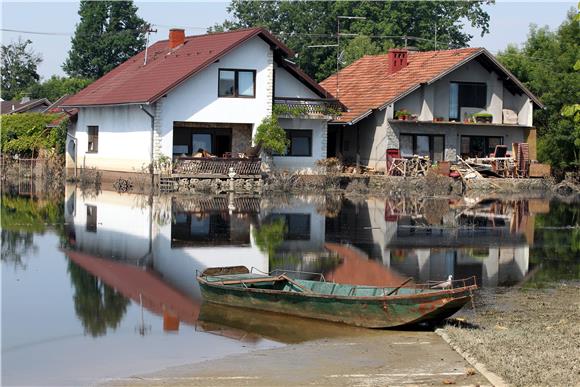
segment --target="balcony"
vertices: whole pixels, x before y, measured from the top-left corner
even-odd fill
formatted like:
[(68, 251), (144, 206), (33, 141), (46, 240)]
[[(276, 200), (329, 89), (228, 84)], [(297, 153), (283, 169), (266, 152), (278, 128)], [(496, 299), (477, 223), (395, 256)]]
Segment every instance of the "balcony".
[(257, 177), (261, 175), (261, 158), (232, 158), (214, 157), (210, 158), (196, 157), (179, 157), (175, 159), (172, 176), (175, 177), (189, 177), (212, 178), (229, 178), (230, 167), (236, 173), (235, 178)]
[(346, 110), (340, 101), (332, 99), (291, 98), (274, 98), (273, 112), (283, 118), (295, 118), (318, 119), (332, 119), (338, 117)]

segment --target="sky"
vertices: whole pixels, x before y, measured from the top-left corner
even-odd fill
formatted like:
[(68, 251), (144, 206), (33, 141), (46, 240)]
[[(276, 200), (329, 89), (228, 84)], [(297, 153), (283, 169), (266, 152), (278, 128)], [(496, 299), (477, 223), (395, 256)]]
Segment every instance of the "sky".
[[(2, 44), (7, 44), (20, 38), (32, 40), (32, 49), (42, 55), (43, 60), (38, 69), (41, 79), (47, 79), (52, 75), (64, 75), (61, 66), (65, 59), (70, 48), (70, 41), (76, 25), (79, 21), (77, 1), (57, 2), (45, 1), (41, 2), (0, 0), (2, 9), (1, 28), (26, 31), (51, 33), (53, 35), (43, 35), (5, 31), (0, 31)], [(525, 41), (531, 23), (541, 26), (548, 26), (553, 29), (557, 28), (565, 18), (568, 10), (576, 5), (576, 1), (510, 1), (496, 0), (496, 4), (484, 7), (490, 15), (490, 33), (482, 37), (470, 26), (466, 26), (466, 30), (474, 36), (469, 45), (473, 47), (484, 47), (493, 53), (504, 49), (509, 43), (520, 44)], [(155, 25), (157, 32), (151, 35), (151, 42), (167, 38), (169, 28), (176, 27), (185, 28), (188, 35), (204, 33), (207, 28), (228, 18), (227, 7), (229, 3), (216, 1), (207, 2), (183, 1), (171, 2), (135, 1), (140, 17)]]

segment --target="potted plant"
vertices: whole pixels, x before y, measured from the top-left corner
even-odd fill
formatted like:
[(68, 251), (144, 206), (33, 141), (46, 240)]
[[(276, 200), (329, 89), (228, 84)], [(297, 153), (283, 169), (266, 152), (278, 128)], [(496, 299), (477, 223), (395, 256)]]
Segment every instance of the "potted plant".
[(405, 109), (400, 109), (402, 110), (398, 110), (395, 114), (395, 117), (399, 120), (408, 120), (408, 119), (410, 115), (409, 111), (408, 111)]
[(482, 112), (481, 113), (477, 113), (473, 115), (475, 122), (480, 123), (492, 123), (493, 117), (492, 113)]
[(444, 117), (434, 117), (433, 120), (433, 122), (442, 122), (444, 121)]

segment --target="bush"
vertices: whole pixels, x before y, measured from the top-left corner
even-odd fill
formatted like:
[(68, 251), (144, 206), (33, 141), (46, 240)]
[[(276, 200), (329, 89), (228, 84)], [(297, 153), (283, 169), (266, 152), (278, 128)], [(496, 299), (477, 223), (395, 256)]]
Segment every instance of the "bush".
[(27, 113), (23, 114), (1, 115), (0, 121), (2, 129), (0, 138), (1, 142), (1, 149), (3, 154), (16, 154), (35, 157), (40, 149), (53, 149), (60, 154), (64, 153), (66, 137), (66, 128), (68, 124), (68, 119), (63, 120), (58, 127), (48, 128), (47, 125), (59, 118), (59, 114)]
[(278, 117), (274, 114), (263, 119), (261, 123), (258, 127), (254, 138), (254, 142), (261, 145), (264, 152), (269, 155), (276, 154), (285, 154), (288, 146), (289, 146), (289, 141), (284, 130), (280, 125), (278, 121)]

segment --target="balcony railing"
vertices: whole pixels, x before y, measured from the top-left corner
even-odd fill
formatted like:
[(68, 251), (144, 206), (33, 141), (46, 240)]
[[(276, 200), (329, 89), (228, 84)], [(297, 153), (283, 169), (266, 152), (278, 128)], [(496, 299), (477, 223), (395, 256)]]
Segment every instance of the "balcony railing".
[(339, 117), (345, 109), (343, 105), (336, 99), (320, 99), (298, 98), (275, 98), (274, 101), (273, 112), (281, 116), (301, 117), (316, 116), (322, 116)]
[(261, 174), (261, 158), (248, 159), (244, 158), (208, 158), (186, 157), (178, 157), (175, 161), (173, 171), (173, 175), (183, 175), (189, 177), (199, 176), (202, 177), (219, 177), (224, 178), (228, 177), (231, 167), (236, 174), (234, 178), (249, 176), (257, 176)]

